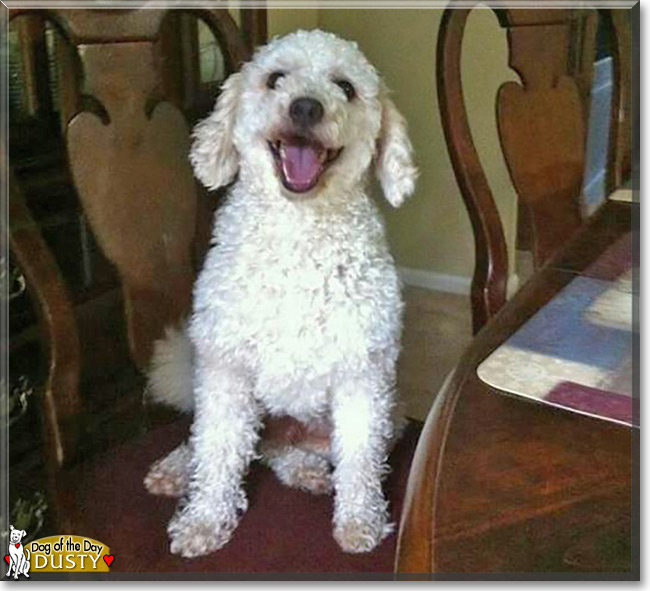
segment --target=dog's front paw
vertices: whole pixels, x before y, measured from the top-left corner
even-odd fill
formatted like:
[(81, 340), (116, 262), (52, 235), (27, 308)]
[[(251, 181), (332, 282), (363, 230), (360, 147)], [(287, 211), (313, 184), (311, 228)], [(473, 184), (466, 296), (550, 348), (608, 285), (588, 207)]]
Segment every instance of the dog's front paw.
[(186, 558), (196, 557), (206, 555), (224, 546), (230, 539), (237, 524), (236, 517), (221, 519), (216, 515), (212, 515), (201, 512), (192, 511), (190, 506), (176, 513), (170, 522), (167, 530), (169, 535), (171, 552)]
[(395, 525), (387, 523), (385, 517), (374, 516), (371, 518), (357, 516), (344, 519), (339, 523), (335, 525), (334, 532), (334, 536), (337, 542), (343, 551), (349, 553), (360, 553), (369, 552), (378, 546), (382, 539), (392, 533)]

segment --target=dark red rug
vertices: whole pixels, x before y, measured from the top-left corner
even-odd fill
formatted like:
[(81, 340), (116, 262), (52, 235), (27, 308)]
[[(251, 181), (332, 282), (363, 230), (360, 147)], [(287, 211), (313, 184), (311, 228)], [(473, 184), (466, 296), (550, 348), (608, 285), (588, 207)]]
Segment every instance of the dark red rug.
[[(211, 555), (195, 559), (185, 559), (170, 555), (166, 530), (166, 526), (175, 509), (176, 500), (149, 495), (141, 483), (151, 463), (171, 450), (188, 435), (188, 422), (183, 421), (157, 429), (141, 439), (123, 446), (90, 465), (80, 468), (77, 473), (78, 507), (85, 529), (71, 533), (96, 539), (108, 545), (115, 559), (110, 572), (169, 573), (216, 573), (243, 573), (389, 573), (393, 571), (396, 541), (396, 533), (391, 534), (372, 554), (350, 555), (341, 551), (332, 536), (332, 496), (316, 496), (281, 485), (271, 471), (257, 463), (253, 465), (246, 479), (246, 487), (249, 497), (249, 508), (227, 546)], [(385, 488), (391, 503), (392, 521), (398, 523), (411, 460), (421, 428), (420, 423), (410, 423), (390, 458), (392, 470), (386, 481)]]

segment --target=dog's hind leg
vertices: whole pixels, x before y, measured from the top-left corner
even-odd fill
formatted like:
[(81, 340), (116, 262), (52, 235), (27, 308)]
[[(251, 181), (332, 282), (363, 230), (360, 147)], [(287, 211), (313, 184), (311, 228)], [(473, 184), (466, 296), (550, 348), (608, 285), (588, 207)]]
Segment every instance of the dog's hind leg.
[(173, 497), (179, 497), (183, 495), (187, 488), (190, 476), (190, 471), (191, 451), (187, 443), (183, 443), (166, 456), (155, 462), (151, 467), (144, 480), (144, 486), (151, 494)]
[(274, 447), (266, 447), (262, 446), (263, 462), (273, 470), (280, 481), (287, 486), (299, 488), (315, 494), (326, 494), (331, 492), (333, 487), (331, 473), (331, 467), (327, 459), (322, 455), (290, 446)]

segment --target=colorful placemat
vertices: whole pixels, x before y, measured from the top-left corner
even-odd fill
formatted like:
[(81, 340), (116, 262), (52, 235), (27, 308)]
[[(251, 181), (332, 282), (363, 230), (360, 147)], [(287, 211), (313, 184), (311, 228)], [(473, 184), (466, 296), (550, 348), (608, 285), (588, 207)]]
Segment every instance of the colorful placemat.
[(574, 279), (503, 344), (481, 363), (477, 370), (479, 378), (491, 387), (501, 391), (610, 421), (638, 427), (638, 416), (632, 396), (633, 323), (632, 312), (634, 295), (629, 288), (628, 273), (622, 273), (615, 282), (580, 276)]

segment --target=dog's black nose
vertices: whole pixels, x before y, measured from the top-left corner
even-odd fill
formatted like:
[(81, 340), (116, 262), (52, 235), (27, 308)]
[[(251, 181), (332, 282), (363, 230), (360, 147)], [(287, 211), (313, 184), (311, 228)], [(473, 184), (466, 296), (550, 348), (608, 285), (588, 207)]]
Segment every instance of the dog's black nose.
[(307, 97), (300, 97), (291, 102), (289, 109), (289, 114), (292, 121), (297, 125), (304, 127), (312, 126), (320, 122), (324, 114), (324, 108), (321, 102), (315, 99)]

